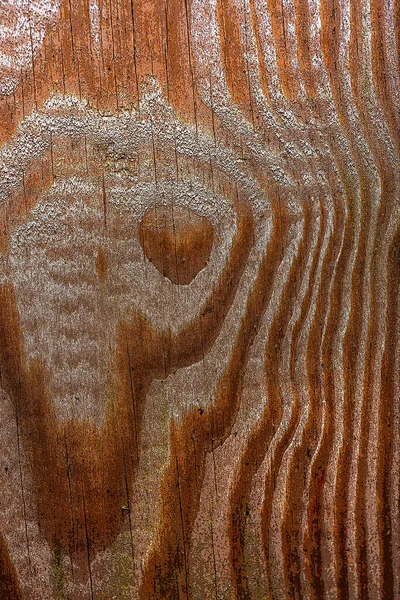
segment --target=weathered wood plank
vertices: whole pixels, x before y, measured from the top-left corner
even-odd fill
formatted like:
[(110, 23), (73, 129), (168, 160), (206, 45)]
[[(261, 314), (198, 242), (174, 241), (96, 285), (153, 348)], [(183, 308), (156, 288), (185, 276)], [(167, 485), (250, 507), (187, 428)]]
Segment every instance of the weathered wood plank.
[(400, 0), (7, 0), (0, 2), (0, 597), (9, 600), (213, 599), (218, 600), (383, 600), (400, 598), (400, 460), (399, 355)]

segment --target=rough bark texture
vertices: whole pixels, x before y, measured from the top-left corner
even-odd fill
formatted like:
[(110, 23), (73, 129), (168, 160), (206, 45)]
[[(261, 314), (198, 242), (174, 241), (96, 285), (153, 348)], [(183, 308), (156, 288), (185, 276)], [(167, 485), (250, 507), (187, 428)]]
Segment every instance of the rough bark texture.
[(0, 0), (0, 600), (398, 600), (400, 596), (400, 211), (400, 0)]

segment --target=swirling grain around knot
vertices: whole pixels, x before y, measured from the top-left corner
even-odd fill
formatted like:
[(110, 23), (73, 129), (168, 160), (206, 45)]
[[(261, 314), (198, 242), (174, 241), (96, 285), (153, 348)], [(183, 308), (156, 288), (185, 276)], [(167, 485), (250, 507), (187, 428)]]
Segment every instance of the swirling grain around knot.
[[(398, 0), (153, 0), (66, 0), (51, 7), (51, 23), (36, 25), (31, 56), (0, 85), (1, 151), (0, 368), (3, 393), (1, 446), (9, 464), (0, 477), (4, 500), (0, 505), (0, 589), (13, 598), (103, 598), (253, 600), (387, 600), (400, 598), (400, 465), (399, 352), (400, 4)], [(7, 514), (20, 523), (14, 532)], [(0, 63), (8, 51), (3, 39)]]

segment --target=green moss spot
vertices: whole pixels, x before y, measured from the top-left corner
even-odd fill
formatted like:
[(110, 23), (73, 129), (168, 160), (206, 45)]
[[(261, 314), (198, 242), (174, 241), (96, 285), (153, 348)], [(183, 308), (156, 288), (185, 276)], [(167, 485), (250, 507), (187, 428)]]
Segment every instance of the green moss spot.
[(60, 550), (61, 549), (57, 548), (52, 551), (51, 566), (51, 581), (53, 589), (53, 596), (54, 600), (66, 600), (66, 596), (64, 587), (64, 583), (62, 563), (62, 555)]

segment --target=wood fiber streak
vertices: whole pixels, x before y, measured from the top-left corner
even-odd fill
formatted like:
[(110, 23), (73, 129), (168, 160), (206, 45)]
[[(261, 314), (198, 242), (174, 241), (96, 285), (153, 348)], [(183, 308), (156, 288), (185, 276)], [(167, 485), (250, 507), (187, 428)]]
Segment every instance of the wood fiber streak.
[(1, 537), (0, 544), (0, 563), (1, 591), (4, 597), (13, 600), (18, 600), (22, 597), (15, 570), (9, 555), (7, 545), (4, 539)]
[(7, 0), (0, 4), (0, 600), (400, 600), (400, 312), (400, 32), (400, 0)]

